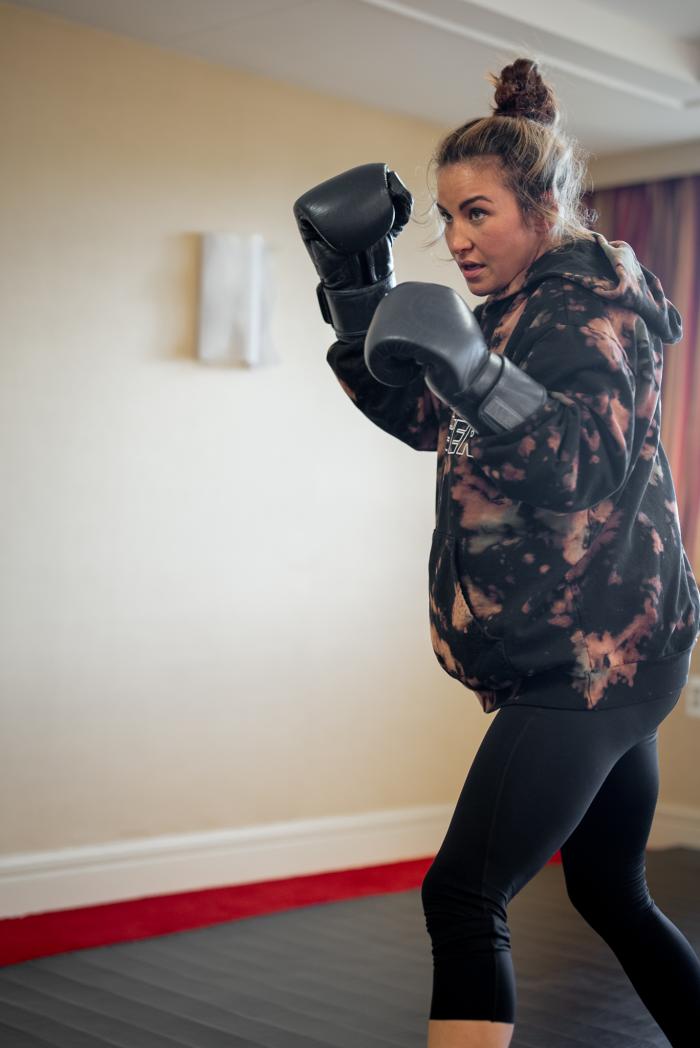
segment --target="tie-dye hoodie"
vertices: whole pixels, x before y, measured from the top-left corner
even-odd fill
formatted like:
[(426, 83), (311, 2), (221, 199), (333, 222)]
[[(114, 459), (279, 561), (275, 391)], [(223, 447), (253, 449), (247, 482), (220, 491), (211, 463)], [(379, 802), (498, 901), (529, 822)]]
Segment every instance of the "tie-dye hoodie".
[(327, 359), (348, 396), (376, 425), (418, 450), (437, 450), (436, 523), (429, 560), (429, 619), (433, 649), (444, 670), (476, 693), (485, 713), (514, 703), (596, 711), (651, 699), (684, 686), (700, 617), (699, 592), (682, 543), (673, 482), (660, 435), (663, 346), (681, 339), (681, 319), (653, 274), (641, 266), (629, 244), (594, 238), (545, 252), (515, 284), (478, 305), (474, 311), (490, 350), (502, 353), (548, 389), (547, 402), (513, 431), (481, 435), (430, 392), (420, 377), (399, 390), (376, 382), (365, 367), (362, 342), (332, 344)]

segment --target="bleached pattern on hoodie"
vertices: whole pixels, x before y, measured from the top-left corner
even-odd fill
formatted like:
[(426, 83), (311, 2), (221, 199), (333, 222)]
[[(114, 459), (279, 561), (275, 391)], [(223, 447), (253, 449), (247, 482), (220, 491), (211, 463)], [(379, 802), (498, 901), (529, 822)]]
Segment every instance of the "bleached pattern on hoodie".
[(444, 670), (476, 693), (486, 713), (518, 702), (525, 680), (541, 681), (551, 671), (564, 674), (569, 687), (558, 691), (556, 704), (589, 711), (626, 703), (641, 667), (688, 651), (697, 637), (700, 602), (697, 586), (682, 544), (673, 480), (660, 438), (663, 347), (680, 339), (681, 320), (655, 276), (638, 263), (629, 245), (597, 239), (549, 252), (536, 261), (515, 293), (490, 298), (474, 310), (490, 350), (504, 354), (548, 389), (547, 403), (516, 429), (497, 435), (480, 434), (429, 393), (420, 379), (399, 390), (380, 385), (365, 369), (362, 343), (333, 345), (327, 359), (352, 401), (378, 426), (416, 449), (437, 450), (436, 523), (429, 559), (429, 620), (433, 651)]
[[(505, 354), (547, 388), (550, 399), (533, 417), (510, 433), (471, 438), (470, 457), (457, 458), (439, 446), (438, 520), (431, 553), (430, 621), (434, 651), (444, 669), (476, 692), (486, 712), (517, 701), (518, 680), (562, 667), (571, 677), (571, 707), (594, 709), (615, 686), (631, 687), (641, 663), (663, 659), (692, 645), (698, 630), (698, 590), (682, 546), (672, 479), (660, 438), (660, 392), (663, 358), (662, 340), (630, 305), (650, 301), (627, 270), (614, 303), (611, 278), (593, 276), (581, 279), (568, 270), (521, 291), (495, 308), (477, 310), (489, 348)], [(671, 338), (666, 300), (658, 325)], [(596, 293), (598, 283), (606, 293), (602, 300)]]

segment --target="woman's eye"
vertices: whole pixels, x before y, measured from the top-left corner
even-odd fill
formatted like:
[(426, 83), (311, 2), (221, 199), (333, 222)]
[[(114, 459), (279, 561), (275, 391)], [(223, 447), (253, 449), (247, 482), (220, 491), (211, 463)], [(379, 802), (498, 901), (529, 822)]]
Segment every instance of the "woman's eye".
[[(476, 207), (469, 209), (469, 219), (476, 221), (481, 221), (482, 217), (486, 216), (487, 214), (483, 209)], [(449, 224), (452, 220), (450, 214), (439, 210), (439, 215), (441, 219), (445, 224)]]

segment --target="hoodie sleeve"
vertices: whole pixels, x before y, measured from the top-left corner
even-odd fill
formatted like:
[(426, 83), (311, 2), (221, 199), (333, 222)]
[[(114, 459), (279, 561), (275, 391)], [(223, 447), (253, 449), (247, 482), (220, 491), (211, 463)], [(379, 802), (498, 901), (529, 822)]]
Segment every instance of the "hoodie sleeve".
[(397, 388), (387, 386), (375, 379), (367, 369), (364, 359), (364, 342), (360, 340), (349, 343), (335, 342), (328, 351), (327, 361), (345, 392), (359, 410), (381, 429), (417, 450), (437, 451), (439, 430), (438, 402), (426, 385), (421, 375), (405, 386)]
[(651, 424), (657, 409), (661, 362), (661, 343), (657, 336), (652, 341), (643, 319), (628, 311), (608, 307), (596, 315), (542, 327), (532, 326), (514, 348), (519, 366), (547, 389), (549, 396), (544, 405), (516, 428), (499, 434), (474, 437), (470, 451), (481, 469), (509, 498), (560, 513), (569, 513), (590, 508), (615, 493), (624, 484), (637, 459), (647, 436), (651, 438), (659, 426)]

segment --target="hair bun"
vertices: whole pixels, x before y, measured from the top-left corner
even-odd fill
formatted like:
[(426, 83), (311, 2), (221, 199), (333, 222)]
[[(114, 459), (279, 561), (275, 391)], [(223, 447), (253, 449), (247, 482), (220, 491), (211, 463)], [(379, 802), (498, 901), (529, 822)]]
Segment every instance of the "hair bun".
[(514, 63), (503, 68), (499, 78), (491, 75), (489, 79), (495, 86), (495, 98), (494, 115), (526, 118), (547, 125), (555, 124), (557, 117), (557, 108), (554, 93), (541, 77), (535, 61), (527, 59), (517, 59)]

